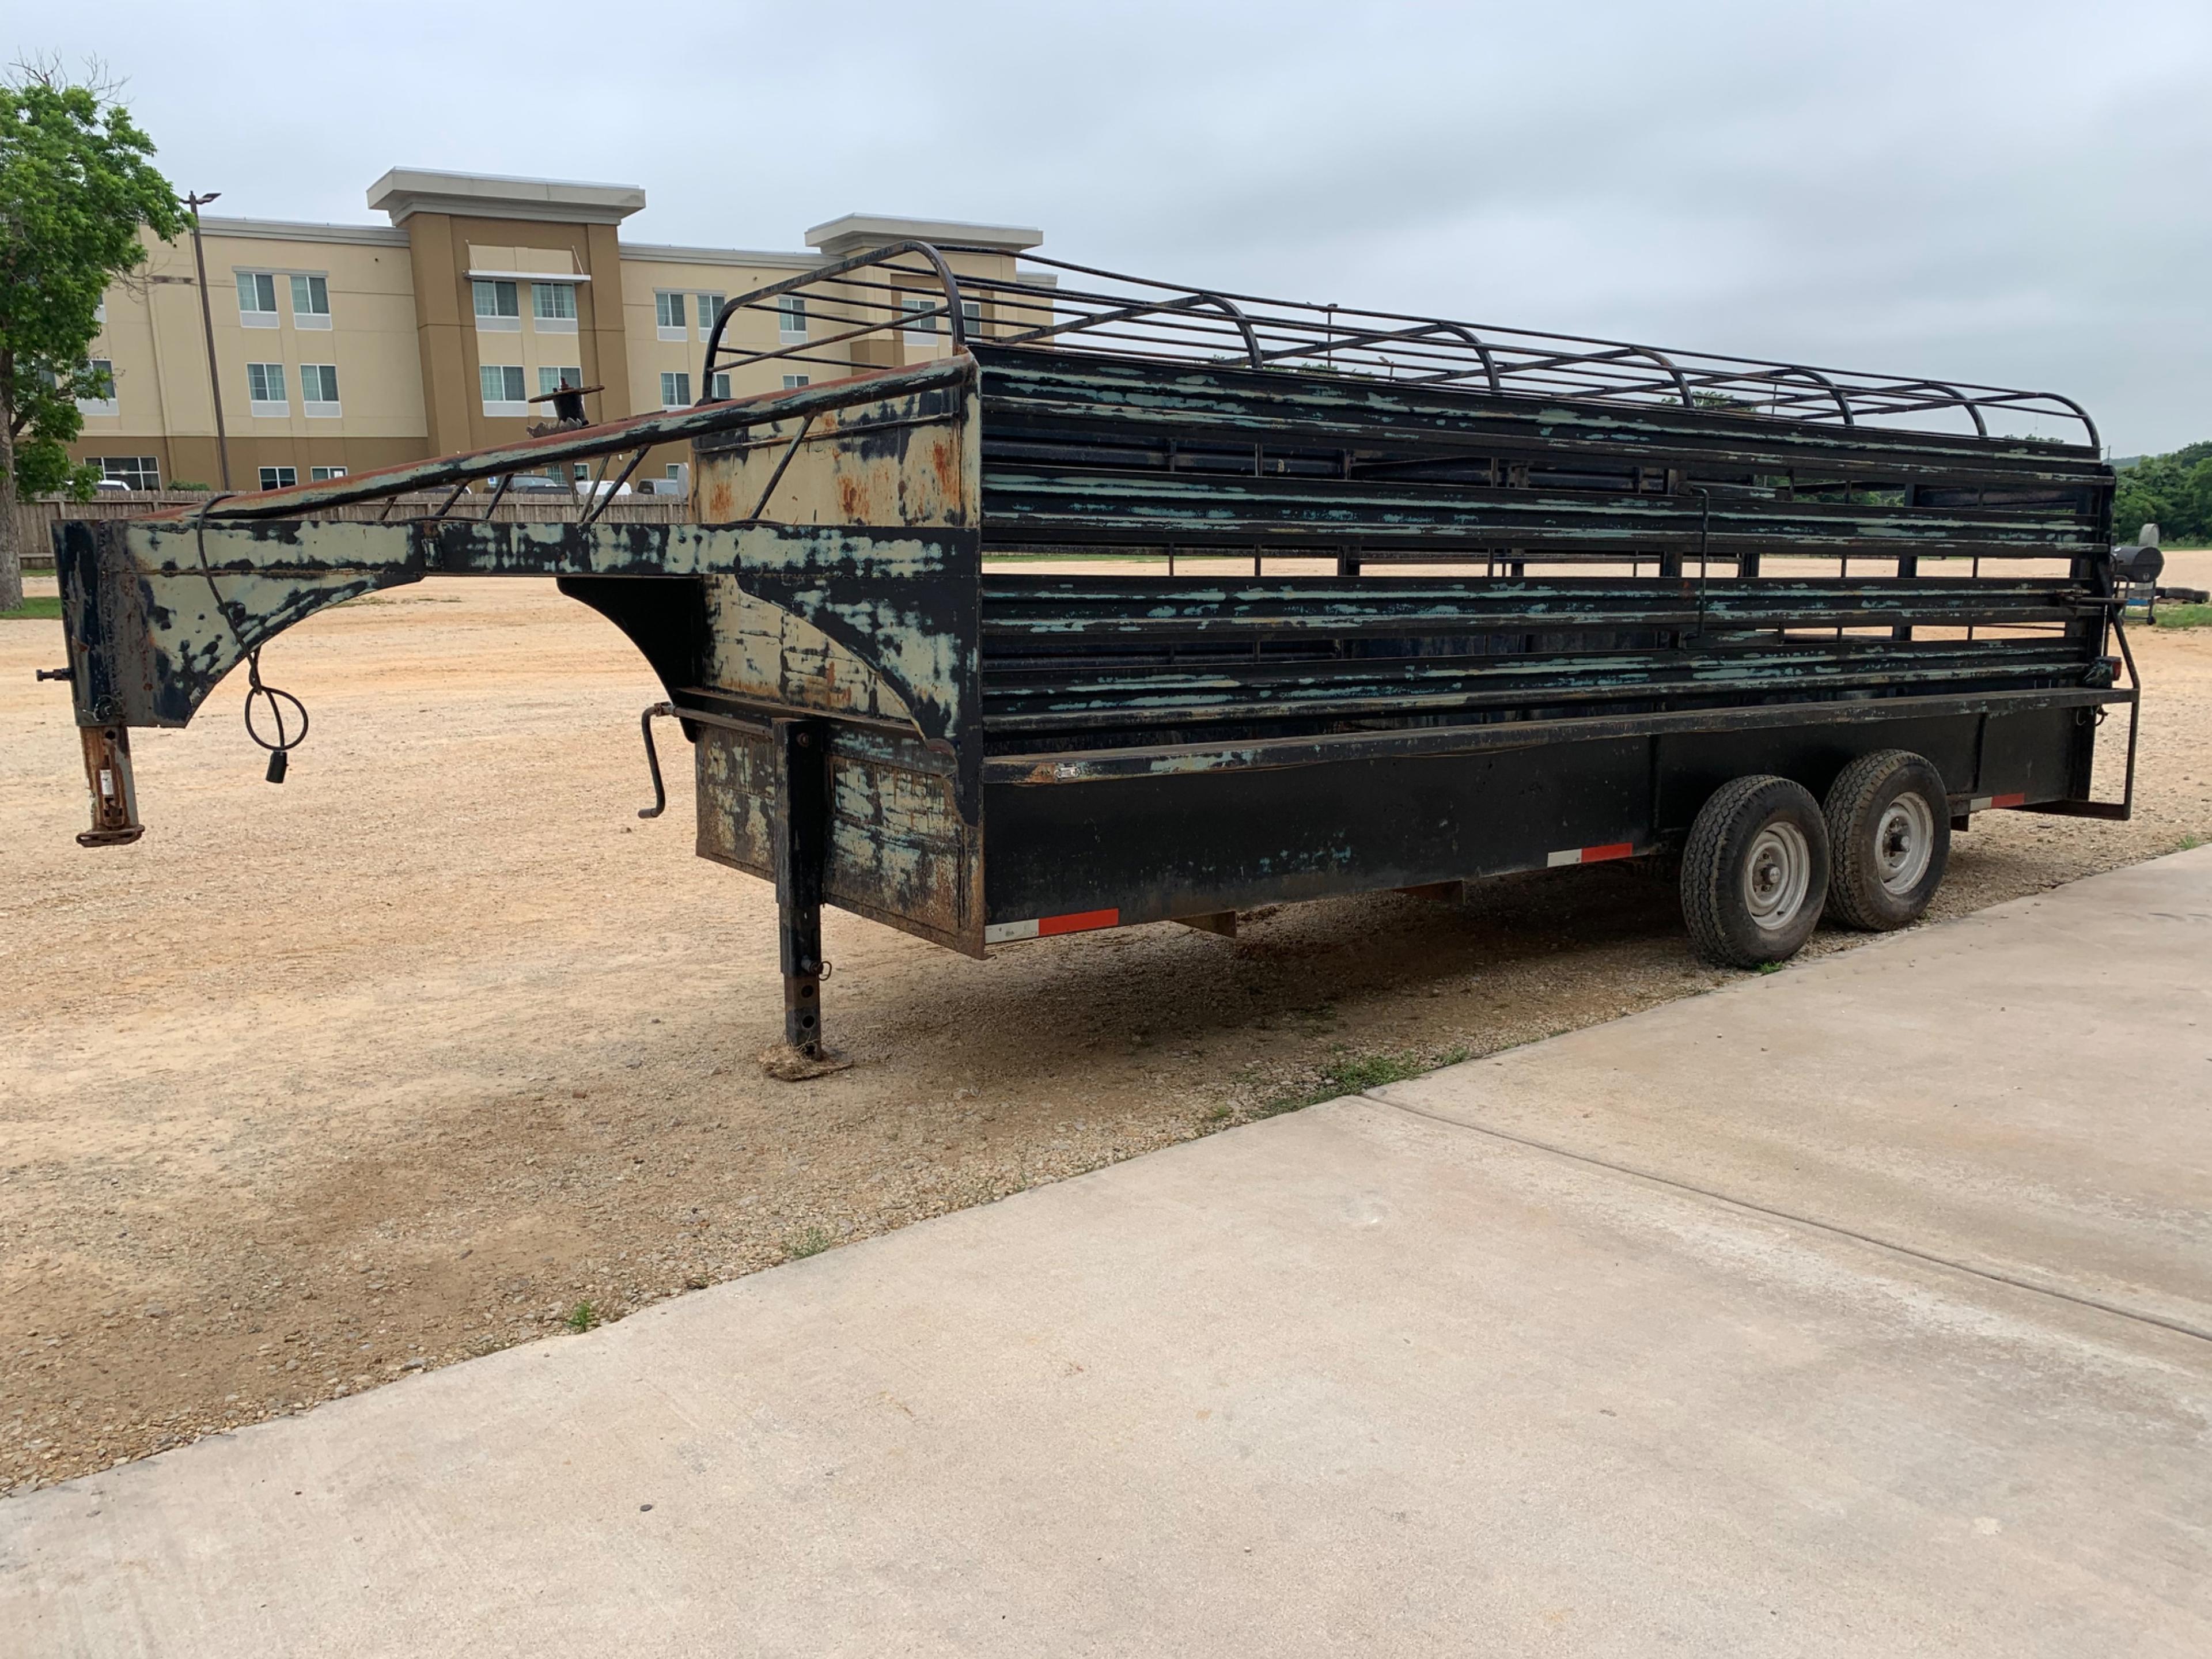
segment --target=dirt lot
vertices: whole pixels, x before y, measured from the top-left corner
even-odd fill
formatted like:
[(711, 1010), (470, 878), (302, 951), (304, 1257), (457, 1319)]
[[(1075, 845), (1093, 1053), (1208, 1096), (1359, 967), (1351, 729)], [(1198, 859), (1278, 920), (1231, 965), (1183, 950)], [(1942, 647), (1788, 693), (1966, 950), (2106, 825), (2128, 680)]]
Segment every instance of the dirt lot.
[[(0, 832), (14, 878), (0, 897), (0, 957), (9, 993), (0, 1060), (0, 1490), (45, 1483), (489, 1349), (1194, 1135), (1342, 1086), (1583, 1025), (1721, 981), (1689, 956), (1668, 890), (1605, 866), (1492, 884), (1454, 908), (1389, 895), (1261, 913), (1233, 941), (1165, 925), (1014, 947), (980, 964), (836, 913), (827, 921), (829, 1030), (859, 1064), (810, 1085), (769, 1082), (752, 1060), (781, 1027), (770, 891), (690, 855), (688, 773), (672, 778), (670, 812), (646, 824), (635, 712), (659, 691), (611, 628), (538, 582), (440, 582), (316, 617), (270, 649), (268, 676), (308, 699), (316, 727), (282, 790), (265, 786), (228, 684), (191, 730), (140, 735), (143, 843), (127, 851), (82, 852), (82, 789), (64, 696), (30, 675), (60, 655), (53, 622), (0, 623)], [(1990, 813), (1960, 842), (1937, 914), (1947, 916), (2212, 836), (2212, 629), (2136, 637), (2150, 690), (2137, 820), (2123, 825)], [(2173, 579), (2212, 586), (2212, 556), (2181, 556)]]

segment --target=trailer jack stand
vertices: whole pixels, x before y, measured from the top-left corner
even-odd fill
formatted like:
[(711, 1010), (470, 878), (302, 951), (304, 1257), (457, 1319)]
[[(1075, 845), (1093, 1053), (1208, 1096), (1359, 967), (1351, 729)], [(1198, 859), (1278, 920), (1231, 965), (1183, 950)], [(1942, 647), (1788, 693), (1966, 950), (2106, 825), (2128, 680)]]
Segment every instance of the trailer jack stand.
[(763, 1051), (759, 1061), (769, 1076), (793, 1082), (845, 1069), (852, 1061), (828, 1049), (823, 1037), (820, 987), (830, 966), (821, 959), (821, 911), (829, 852), (830, 787), (827, 725), (809, 720), (774, 721), (775, 878), (779, 913), (779, 950), (785, 990), (784, 1040)]
[(76, 837), (79, 844), (88, 848), (126, 845), (137, 841), (145, 832), (137, 816), (127, 726), (116, 725), (79, 727), (88, 780), (92, 793), (92, 825)]

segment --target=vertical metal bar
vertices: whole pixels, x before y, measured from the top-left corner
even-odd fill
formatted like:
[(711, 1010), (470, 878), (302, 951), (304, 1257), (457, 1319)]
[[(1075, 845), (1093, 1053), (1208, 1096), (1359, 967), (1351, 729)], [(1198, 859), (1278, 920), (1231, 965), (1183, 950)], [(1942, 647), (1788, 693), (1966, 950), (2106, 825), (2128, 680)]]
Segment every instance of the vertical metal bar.
[(807, 720), (773, 721), (772, 747), (776, 774), (775, 872), (779, 912), (779, 951), (785, 991), (785, 1041), (810, 1060), (823, 1057), (819, 986), (823, 971), (820, 919), (829, 847), (830, 783), (827, 724)]
[[(2112, 628), (2120, 649), (2130, 685), (2137, 693), (2130, 706), (2122, 813), (2123, 819), (2131, 817), (2136, 775), (2141, 700), (2141, 682), (2120, 615), (2116, 610), (2112, 614)], [(2085, 796), (2094, 792), (2085, 787), (2081, 792)]]
[[(1256, 480), (1263, 475), (1264, 451), (1262, 442), (1255, 441), (1254, 476)], [(1262, 574), (1262, 546), (1255, 544), (1254, 550), (1254, 574), (1256, 579)], [(1258, 635), (1255, 636), (1255, 659), (1258, 660), (1259, 653)]]
[(1710, 493), (1702, 489), (1698, 492), (1701, 499), (1699, 556), (1699, 579), (1697, 626), (1698, 639), (1702, 641), (1705, 629), (1710, 571)]
[[(1897, 575), (1901, 580), (1917, 580), (1918, 574), (1918, 555), (1915, 552), (1900, 552), (1897, 561)], [(1913, 627), (1909, 623), (1893, 625), (1892, 638), (1902, 641), (1910, 641), (1913, 636)], [(1919, 507), (1919, 486), (1916, 483), (1906, 484), (1905, 506), (1911, 511)]]

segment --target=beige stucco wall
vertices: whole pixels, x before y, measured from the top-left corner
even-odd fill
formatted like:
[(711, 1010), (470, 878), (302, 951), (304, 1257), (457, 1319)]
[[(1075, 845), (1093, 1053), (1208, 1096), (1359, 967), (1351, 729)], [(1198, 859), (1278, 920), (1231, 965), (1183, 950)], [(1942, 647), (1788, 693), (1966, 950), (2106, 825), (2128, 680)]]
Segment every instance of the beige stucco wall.
[[(355, 471), (422, 453), (426, 432), (415, 339), (413, 285), (404, 245), (210, 233), (204, 236), (216, 363), (235, 487), (253, 488), (260, 465), (294, 465), (304, 480), (311, 465), (350, 465)], [(162, 459), (164, 477), (217, 483), (206, 343), (190, 239), (165, 246), (149, 238), (146, 265), (108, 289), (103, 331), (91, 354), (113, 362), (118, 413), (87, 415), (76, 452), (84, 457), (154, 453)], [(235, 279), (238, 270), (271, 272), (277, 279), (278, 325), (248, 328), (241, 320)], [(247, 363), (282, 362), (289, 411), (284, 416), (255, 416), (250, 404)], [(323, 276), (330, 296), (330, 328), (301, 328), (295, 319), (289, 277), (294, 274)], [(309, 418), (305, 410), (300, 368), (308, 363), (336, 366), (341, 415)]]
[[(478, 388), (481, 363), (522, 367), (526, 397), (537, 394), (540, 368), (580, 369), (586, 383), (605, 386), (586, 405), (595, 420), (660, 408), (662, 373), (684, 373), (696, 398), (709, 319), (700, 318), (699, 295), (738, 296), (827, 264), (822, 255), (621, 246), (614, 225), (413, 210), (402, 227), (309, 225), (208, 219), (204, 235), (216, 363), (228, 440), (231, 488), (257, 489), (261, 466), (291, 465), (303, 483), (317, 465), (353, 471), (514, 440), (550, 411), (540, 406), (522, 416), (487, 416)], [(191, 240), (148, 243), (147, 264), (109, 289), (105, 325), (92, 355), (113, 363), (117, 412), (88, 412), (76, 458), (155, 456), (163, 481), (220, 483), (204, 336)], [(867, 343), (860, 358), (842, 345), (811, 347), (812, 362), (773, 359), (735, 370), (731, 392), (738, 397), (779, 389), (787, 373), (823, 381), (854, 370), (943, 355), (945, 336), (929, 346), (894, 338)], [(519, 272), (519, 326), (491, 330), (476, 325), (468, 271)], [(580, 276), (574, 327), (545, 326), (532, 313), (529, 273)], [(276, 325), (248, 325), (240, 312), (238, 272), (266, 271), (276, 279)], [(255, 414), (248, 394), (248, 363), (282, 363), (288, 403), (283, 415)], [(295, 274), (324, 276), (330, 299), (330, 327), (301, 327), (288, 280)], [(341, 392), (337, 416), (307, 414), (301, 370), (307, 364), (334, 364)], [(734, 319), (735, 340), (755, 351), (781, 345), (773, 312), (751, 312)], [(654, 295), (664, 289), (686, 295), (682, 338), (660, 339)], [(955, 269), (1011, 273), (1012, 256), (957, 256)], [(839, 331), (832, 306), (810, 295), (814, 340)], [(650, 456), (642, 476), (659, 478), (689, 447)]]

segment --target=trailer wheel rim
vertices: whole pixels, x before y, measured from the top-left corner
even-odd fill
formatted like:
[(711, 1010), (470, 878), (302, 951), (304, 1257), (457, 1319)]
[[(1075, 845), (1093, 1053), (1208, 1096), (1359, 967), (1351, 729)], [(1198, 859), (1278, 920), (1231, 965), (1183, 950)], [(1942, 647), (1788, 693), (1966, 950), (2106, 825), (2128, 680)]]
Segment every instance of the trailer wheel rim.
[(1932, 810), (1924, 798), (1914, 792), (1900, 795), (1884, 810), (1876, 825), (1874, 851), (1877, 876), (1887, 894), (1900, 898), (1911, 896), (1926, 874), (1932, 856), (1935, 826)]
[(1811, 884), (1812, 851), (1804, 833), (1794, 823), (1777, 820), (1764, 826), (1751, 844), (1745, 863), (1742, 884), (1745, 904), (1753, 921), (1763, 933), (1782, 933), (1793, 923), (1803, 905)]

